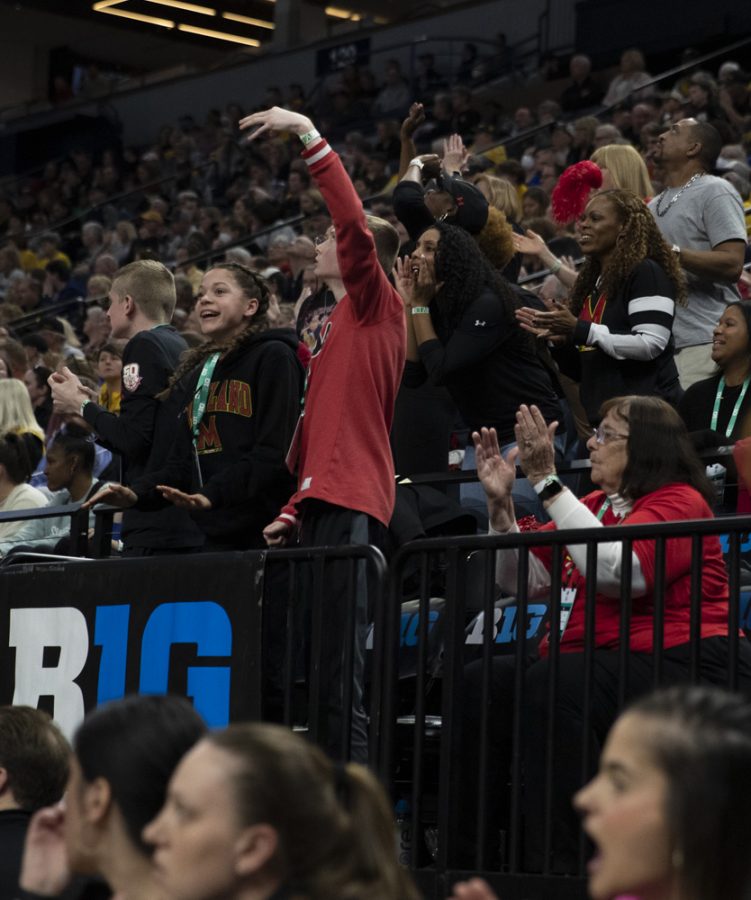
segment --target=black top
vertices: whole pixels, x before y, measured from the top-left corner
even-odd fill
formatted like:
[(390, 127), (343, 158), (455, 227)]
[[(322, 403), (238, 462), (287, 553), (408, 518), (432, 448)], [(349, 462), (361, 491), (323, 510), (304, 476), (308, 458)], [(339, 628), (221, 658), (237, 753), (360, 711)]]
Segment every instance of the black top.
[(489, 288), (467, 307), (457, 328), (451, 334), (442, 321), (434, 300), (430, 308), (432, 321), (439, 339), (424, 342), (419, 348), (421, 362), (407, 362), (405, 370), (405, 385), (414, 387), (429, 377), (433, 384), (445, 384), (469, 430), (476, 430), (483, 426), (496, 428), (501, 444), (513, 442), (516, 411), (521, 403), (537, 404), (547, 422), (560, 418), (560, 408), (547, 371), (537, 356), (531, 339), (514, 320), (510, 320), (499, 298)]
[(18, 895), (18, 880), (26, 832), (31, 813), (21, 810), (5, 810), (0, 812), (0, 900), (14, 900)]
[(605, 92), (602, 87), (592, 76), (588, 76), (583, 82), (578, 83), (572, 81), (570, 85), (564, 89), (560, 96), (559, 101), (562, 109), (567, 112), (581, 111), (595, 107), (602, 102)]
[(212, 376), (206, 409), (194, 449), (191, 425), (193, 399), (201, 368), (197, 367), (174, 392), (183, 411), (172, 429), (172, 452), (160, 470), (149, 472), (132, 485), (139, 497), (139, 508), (150, 509), (162, 502), (154, 488), (158, 484), (168, 484), (189, 492), (201, 492), (212, 501), (212, 509), (193, 513), (196, 522), (212, 544), (245, 549), (265, 546), (261, 530), (273, 520), (295, 490), (295, 481), (286, 466), (285, 459), (299, 414), (304, 371), (297, 355), (298, 339), (293, 329), (273, 329), (257, 335), (237, 353), (219, 360)]
[(412, 241), (416, 241), (421, 233), (435, 223), (435, 218), (425, 204), (424, 199), (424, 189), (422, 184), (414, 181), (402, 180), (395, 186), (392, 198), (394, 213), (404, 226)]
[[(654, 359), (618, 358), (607, 353), (598, 346), (585, 346), (592, 324), (580, 314), (572, 340), (580, 349), (552, 353), (562, 370), (580, 383), (580, 399), (589, 419), (593, 424), (599, 421), (599, 409), (604, 401), (623, 395), (656, 395), (676, 406), (682, 394), (675, 363), (672, 335), (667, 345)], [(597, 323), (606, 327), (611, 335), (631, 335), (634, 327), (649, 325), (671, 330), (673, 317), (664, 310), (665, 299), (675, 299), (675, 288), (663, 269), (654, 260), (646, 259), (638, 264), (614, 296), (604, 299), (604, 305), (596, 297), (591, 301), (598, 310)]]
[(751, 387), (746, 393), (734, 426), (729, 436), (725, 434), (734, 408), (742, 389), (742, 385), (724, 387), (720, 404), (716, 429), (711, 431), (711, 420), (721, 372), (714, 376), (691, 385), (686, 391), (678, 405), (678, 410), (699, 449), (730, 445), (748, 433), (749, 416), (751, 412)]
[[(122, 482), (129, 485), (161, 467), (169, 455), (174, 436), (174, 424), (179, 412), (174, 403), (161, 403), (156, 396), (166, 388), (182, 354), (188, 348), (183, 338), (172, 326), (166, 325), (137, 333), (128, 343), (123, 352), (122, 396), (119, 416), (105, 410), (92, 402), (84, 407), (84, 418), (94, 429), (101, 444), (121, 456), (123, 463)], [(203, 544), (203, 537), (187, 513), (171, 505), (146, 515), (138, 509), (128, 510), (123, 514), (122, 535), (126, 547), (195, 548)]]

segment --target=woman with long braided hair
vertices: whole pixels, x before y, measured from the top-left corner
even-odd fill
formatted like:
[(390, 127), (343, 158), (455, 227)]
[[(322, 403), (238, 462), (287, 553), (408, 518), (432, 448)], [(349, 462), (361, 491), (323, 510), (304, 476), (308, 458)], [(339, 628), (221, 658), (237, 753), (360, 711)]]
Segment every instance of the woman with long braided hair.
[[(427, 377), (432, 383), (445, 385), (470, 433), (481, 427), (495, 427), (505, 456), (516, 446), (514, 431), (516, 409), (520, 403), (535, 403), (549, 424), (560, 419), (561, 411), (548, 371), (538, 357), (533, 342), (515, 321), (516, 297), (503, 278), (494, 270), (473, 239), (464, 229), (438, 221), (421, 233), (414, 252), (397, 263), (396, 284), (404, 303), (407, 322), (407, 363), (404, 382), (407, 387), (419, 386)], [(541, 511), (534, 492), (520, 478), (513, 496), (520, 515)], [(477, 512), (482, 526), (487, 520), (479, 485), (462, 485), (462, 503)], [(474, 448), (470, 442), (465, 455), (465, 468), (474, 468)]]
[(138, 504), (142, 509), (166, 501), (191, 511), (206, 536), (205, 550), (244, 549), (265, 546), (261, 531), (294, 489), (285, 461), (299, 412), (303, 373), (297, 354), (297, 337), (292, 329), (271, 328), (268, 317), (269, 293), (265, 280), (240, 263), (220, 263), (204, 273), (196, 304), (202, 332), (208, 341), (185, 355), (162, 399), (180, 411), (172, 453), (162, 469), (135, 482), (130, 488), (116, 485), (94, 498), (125, 507)]
[(524, 307), (516, 315), (527, 331), (558, 344), (566, 344), (576, 352), (558, 355), (559, 365), (580, 383), (580, 398), (592, 425), (598, 423), (601, 404), (617, 395), (656, 395), (675, 405), (682, 395), (675, 363), (672, 330), (676, 305), (685, 303), (686, 285), (678, 260), (662, 236), (650, 211), (634, 192), (616, 189), (600, 192), (589, 201), (578, 223), (578, 241), (586, 258), (567, 304), (558, 301), (546, 312)]

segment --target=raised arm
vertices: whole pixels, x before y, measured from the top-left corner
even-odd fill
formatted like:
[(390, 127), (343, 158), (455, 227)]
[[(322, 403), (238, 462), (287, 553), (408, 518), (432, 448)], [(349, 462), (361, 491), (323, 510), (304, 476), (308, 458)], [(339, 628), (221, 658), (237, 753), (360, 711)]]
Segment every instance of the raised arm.
[(376, 322), (401, 310), (401, 304), (378, 260), (373, 236), (367, 227), (362, 203), (337, 154), (315, 128), (308, 116), (276, 107), (244, 117), (239, 123), (242, 130), (254, 128), (250, 141), (267, 132), (287, 131), (297, 135), (304, 146), (303, 156), (323, 196), (334, 223), (340, 274), (357, 318), (365, 324)]
[(420, 103), (413, 103), (410, 108), (408, 115), (401, 124), (400, 135), (400, 161), (398, 177), (400, 180), (406, 173), (411, 161), (417, 154), (413, 136), (416, 130), (425, 120), (424, 106)]
[(577, 278), (577, 272), (560, 259), (550, 250), (542, 237), (528, 228), (523, 236), (514, 232), (512, 236), (516, 252), (524, 255), (535, 256), (567, 287), (572, 288)]
[[(537, 407), (521, 405), (517, 413), (515, 431), (518, 447), (518, 462), (530, 484), (540, 486), (553, 479), (557, 480), (553, 439), (558, 422), (548, 425)], [(543, 501), (546, 511), (559, 531), (568, 528), (602, 528), (602, 523), (593, 512), (565, 488), (551, 498)], [(610, 597), (620, 596), (621, 570), (623, 563), (623, 546), (620, 541), (611, 541), (597, 546), (597, 591)], [(515, 590), (516, 557), (507, 555), (515, 551), (507, 551), (504, 559), (498, 558), (496, 565), (497, 578), (502, 587), (506, 584), (508, 590)], [(639, 556), (634, 550), (631, 555), (632, 574), (631, 597), (640, 597), (646, 593), (647, 587)], [(582, 544), (571, 544), (566, 547), (579, 572), (585, 572), (587, 565), (587, 547)], [(530, 565), (529, 587), (531, 596), (542, 589), (542, 577), (539, 566)], [(491, 510), (491, 524), (496, 532), (502, 529), (496, 528)], [(480, 464), (478, 460), (477, 472), (480, 477)], [(500, 523), (504, 521), (496, 516), (495, 521)], [(514, 461), (510, 453), (509, 462)]]

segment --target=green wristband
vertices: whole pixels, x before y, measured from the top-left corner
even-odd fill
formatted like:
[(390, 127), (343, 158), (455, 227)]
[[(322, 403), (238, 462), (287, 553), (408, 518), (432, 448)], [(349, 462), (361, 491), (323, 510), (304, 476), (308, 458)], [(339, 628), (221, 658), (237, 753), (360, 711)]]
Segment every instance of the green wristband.
[(302, 143), (306, 147), (310, 144), (316, 140), (321, 137), (320, 132), (315, 128), (299, 136)]
[(425, 306), (416, 306), (411, 308), (411, 315), (421, 315), (430, 313), (429, 307)]

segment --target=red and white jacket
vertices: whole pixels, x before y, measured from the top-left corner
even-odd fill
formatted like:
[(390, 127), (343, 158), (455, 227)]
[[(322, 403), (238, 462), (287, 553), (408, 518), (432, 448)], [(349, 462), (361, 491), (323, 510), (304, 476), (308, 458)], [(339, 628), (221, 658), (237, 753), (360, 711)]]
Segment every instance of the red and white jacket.
[(335, 227), (339, 268), (347, 293), (337, 304), (326, 323), (321, 349), (311, 358), (304, 407), (289, 462), (298, 469), (298, 489), (277, 518), (296, 526), (300, 501), (315, 499), (365, 513), (387, 526), (394, 508), (395, 476), (389, 438), (395, 400), (403, 372), (406, 353), (406, 332), (403, 302), (380, 265), (372, 235), (367, 228), (362, 204), (336, 152), (322, 138), (302, 153), (325, 200)]

